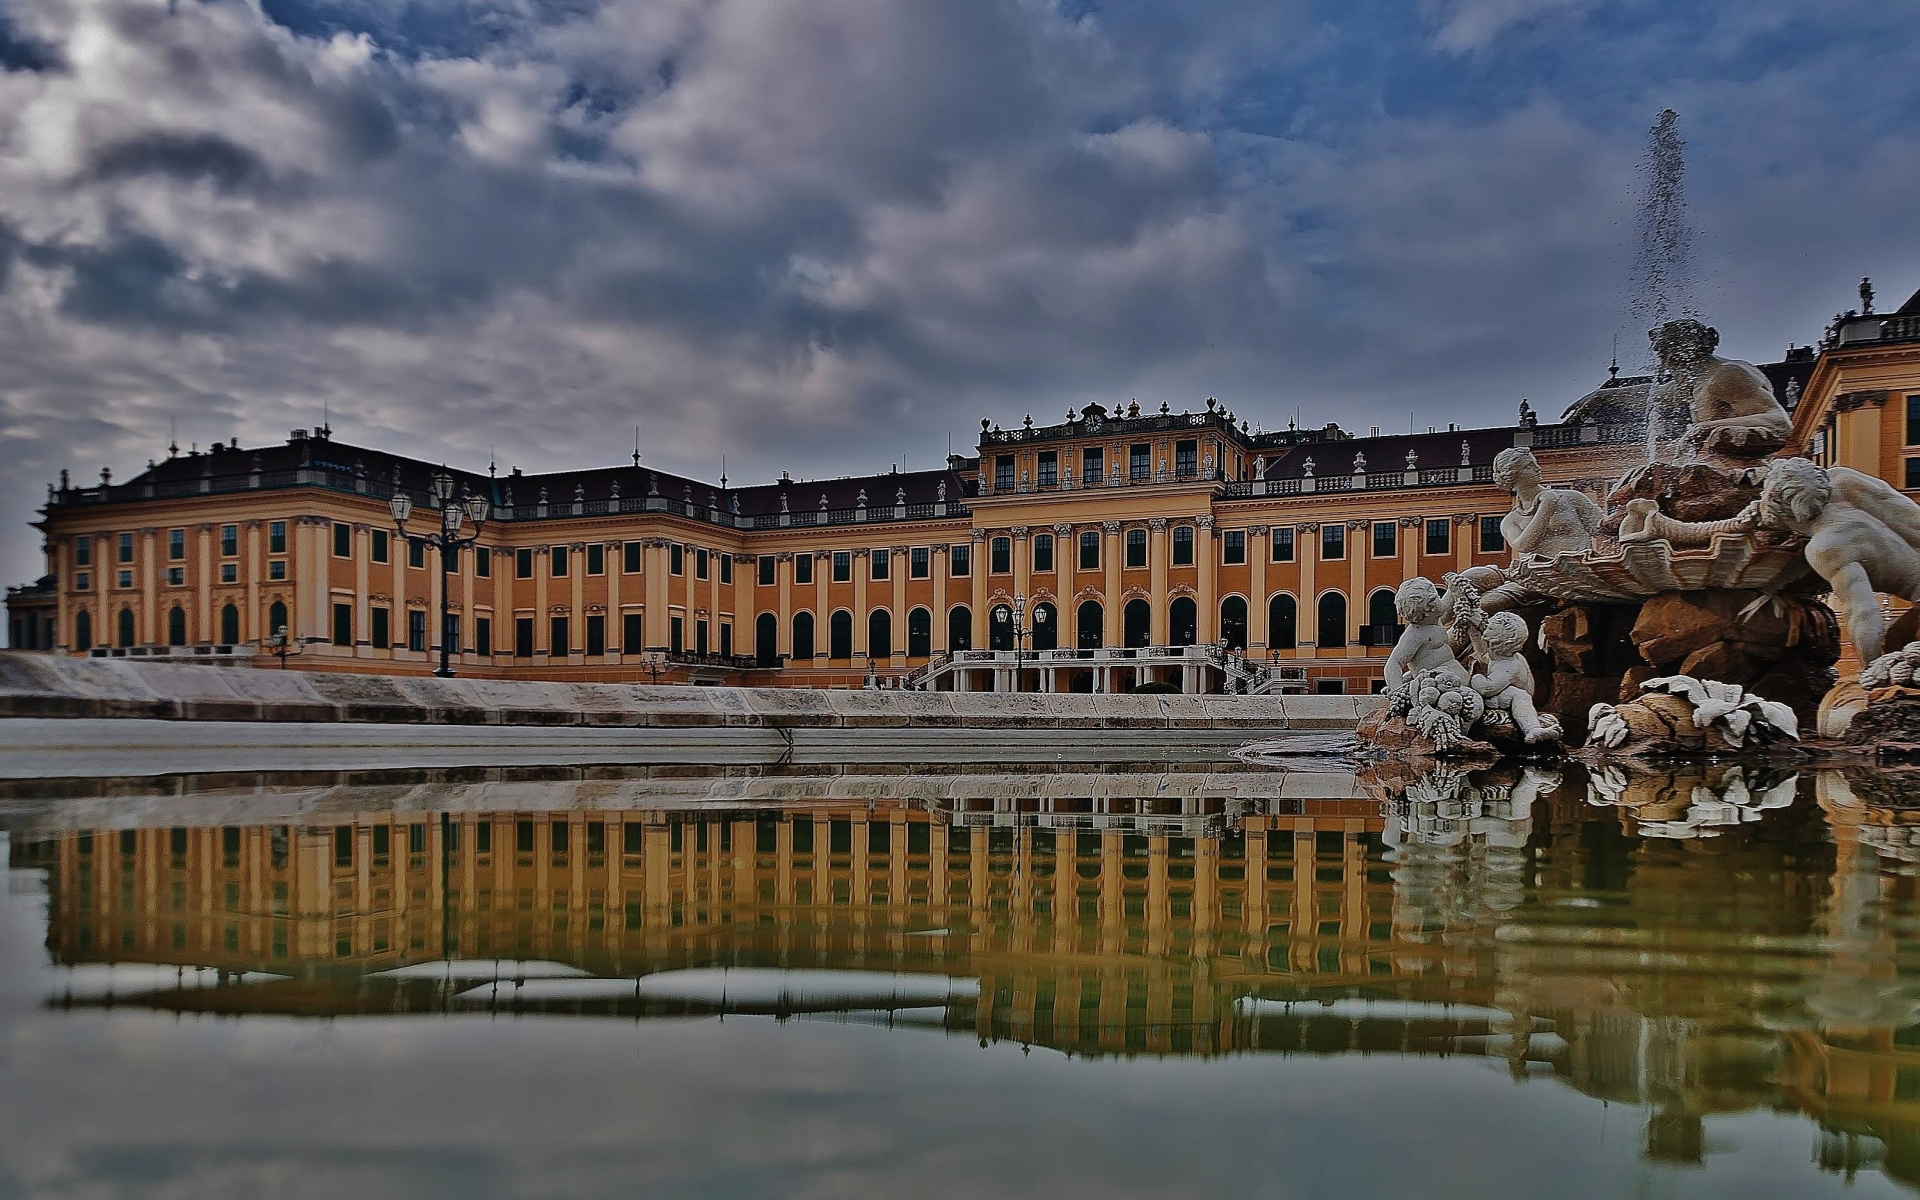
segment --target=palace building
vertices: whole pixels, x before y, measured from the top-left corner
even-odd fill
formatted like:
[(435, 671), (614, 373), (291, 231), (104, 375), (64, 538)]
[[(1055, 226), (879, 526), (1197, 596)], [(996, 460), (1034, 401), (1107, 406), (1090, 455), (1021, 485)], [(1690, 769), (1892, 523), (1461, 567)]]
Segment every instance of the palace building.
[[(1155, 682), (1191, 691), (1372, 691), (1397, 631), (1392, 591), (1405, 578), (1506, 561), (1498, 525), (1512, 498), (1492, 482), (1493, 457), (1510, 446), (1532, 447), (1550, 484), (1601, 493), (1644, 450), (1643, 381), (1614, 375), (1552, 423), (1539, 422), (1525, 403), (1513, 426), (1356, 436), (1335, 425), (1261, 433), (1214, 401), (1189, 411), (1090, 404), (1052, 425), (982, 426), (975, 455), (950, 457), (946, 469), (740, 486), (694, 480), (633, 463), (584, 471), (497, 475), (442, 467), (334, 439), (329, 429), (297, 430), (281, 445), (170, 453), (129, 480), (52, 486), (37, 526), (45, 535), (46, 577), (8, 594), (14, 645), (92, 656), (278, 657), (302, 669), (427, 673), (444, 644), (461, 676), (833, 687), (880, 683), (963, 690), (1113, 691)], [(1920, 489), (1920, 295), (1892, 316), (1841, 314), (1823, 342), (1761, 367), (1795, 418), (1796, 450)], [(485, 502), (476, 544), (446, 558), (419, 536), (439, 531), (447, 504)], [(410, 498), (413, 516), (403, 534), (390, 507), (396, 493)]]

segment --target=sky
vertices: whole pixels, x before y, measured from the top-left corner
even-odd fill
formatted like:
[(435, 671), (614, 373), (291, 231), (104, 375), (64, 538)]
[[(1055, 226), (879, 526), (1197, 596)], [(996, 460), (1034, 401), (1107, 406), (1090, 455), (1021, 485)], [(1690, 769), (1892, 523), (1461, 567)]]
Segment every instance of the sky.
[(1813, 339), (1870, 274), (1887, 309), (1920, 287), (1920, 23), (1826, 0), (1180, 0), (0, 0), (0, 576), (24, 582), (40, 570), (33, 516), (58, 472), (127, 479), (167, 445), (276, 441), (328, 419), (338, 438), (471, 468), (559, 469), (624, 462), (634, 445), (663, 470), (739, 482), (929, 467), (973, 445), (981, 420), (1050, 422), (1091, 401), (1199, 407), (1208, 395), (1264, 428), (1336, 420), (1352, 431), (1510, 421), (1523, 395), (1549, 417), (1602, 379), (1617, 336), (1626, 367), (1645, 357), (1631, 298), (1636, 165), (1660, 109), (1682, 114), (1699, 311), (1723, 332), (1722, 352), (1765, 362)]

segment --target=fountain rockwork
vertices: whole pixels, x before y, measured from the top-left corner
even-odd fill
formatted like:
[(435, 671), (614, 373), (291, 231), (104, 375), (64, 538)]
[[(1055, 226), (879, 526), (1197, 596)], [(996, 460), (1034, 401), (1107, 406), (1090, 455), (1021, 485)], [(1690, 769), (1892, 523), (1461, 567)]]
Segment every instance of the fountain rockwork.
[[(1607, 749), (1628, 753), (1716, 753), (1754, 745), (1691, 718), (1730, 695), (1762, 732), (1813, 728), (1836, 679), (1841, 625), (1827, 597), (1834, 597), (1855, 643), (1876, 654), (1884, 638), (1877, 592), (1920, 600), (1920, 507), (1877, 479), (1775, 455), (1784, 445), (1788, 419), (1762, 375), (1749, 364), (1715, 355), (1718, 333), (1689, 317), (1650, 330), (1665, 380), (1686, 395), (1691, 424), (1655, 461), (1635, 467), (1610, 491), (1604, 513), (1579, 493), (1543, 488), (1519, 450), (1496, 475), (1516, 496), (1504, 526), (1514, 552), (1510, 565), (1448, 575), (1440, 602), (1432, 585), (1402, 587), (1402, 618), (1408, 625), (1389, 675), (1390, 705), (1361, 726), (1360, 736), (1383, 748), (1440, 754), (1584, 744), (1595, 716), (1608, 720)], [(1830, 738), (1851, 725), (1885, 734), (1882, 721), (1851, 716), (1891, 696), (1897, 665), (1888, 665), (1877, 695), (1855, 683), (1818, 728)], [(1528, 671), (1513, 672), (1488, 633), (1497, 616), (1539, 632), (1524, 648)], [(1454, 671), (1432, 661), (1441, 619), (1451, 620), (1445, 644), (1463, 662)], [(1512, 716), (1508, 722), (1486, 721), (1487, 699), (1498, 692)], [(1920, 688), (1913, 688), (1912, 740), (1920, 741)], [(1690, 686), (1648, 694), (1648, 685), (1676, 679)], [(1481, 681), (1502, 670), (1506, 681), (1490, 691)], [(1895, 646), (1917, 635), (1902, 626)]]

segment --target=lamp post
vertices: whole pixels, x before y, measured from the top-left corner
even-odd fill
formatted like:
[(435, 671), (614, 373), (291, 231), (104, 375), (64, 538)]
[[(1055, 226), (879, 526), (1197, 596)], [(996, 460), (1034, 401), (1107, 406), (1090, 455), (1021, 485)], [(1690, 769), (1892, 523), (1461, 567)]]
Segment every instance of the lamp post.
[(657, 649), (646, 651), (642, 656), (639, 665), (650, 673), (652, 683), (657, 686), (661, 672), (668, 666), (666, 652)]
[[(1034, 630), (1026, 624), (1027, 598), (1022, 594), (1016, 594), (1012, 608), (1002, 605), (994, 611), (994, 619), (1002, 625), (1011, 624), (1011, 634), (1016, 656), (1016, 667), (1013, 691), (1023, 691), (1023, 642)], [(1036, 607), (1033, 617), (1036, 626), (1045, 622), (1047, 617), (1046, 608)]]
[[(441, 503), (441, 530), (436, 533), (420, 535), (422, 542), (440, 550), (440, 663), (434, 674), (439, 677), (452, 677), (454, 672), (450, 665), (450, 655), (448, 578), (459, 550), (476, 544), (482, 527), (490, 514), (490, 503), (484, 495), (467, 494), (460, 503), (453, 503), (454, 479), (443, 470), (432, 478), (433, 493)], [(402, 542), (409, 538), (406, 527), (413, 510), (412, 500), (404, 491), (396, 490), (390, 501), (390, 512)], [(461, 528), (469, 519), (474, 527), (471, 534), (462, 537)]]

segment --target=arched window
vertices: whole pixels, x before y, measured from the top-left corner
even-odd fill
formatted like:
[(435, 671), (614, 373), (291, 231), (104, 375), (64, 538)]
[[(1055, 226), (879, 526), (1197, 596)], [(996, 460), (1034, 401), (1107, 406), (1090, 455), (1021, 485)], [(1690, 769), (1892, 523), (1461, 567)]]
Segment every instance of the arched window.
[(931, 612), (925, 608), (915, 608), (908, 613), (907, 642), (907, 652), (910, 657), (926, 658), (931, 656)]
[(118, 613), (117, 624), (117, 645), (121, 648), (128, 648), (134, 646), (135, 632), (135, 618), (131, 609), (124, 608)]
[(972, 622), (970, 610), (966, 605), (957, 605), (949, 611), (948, 647), (950, 652), (971, 649)]
[(1059, 625), (1058, 612), (1053, 604), (1043, 602), (1034, 606), (1032, 614), (1032, 626), (1031, 647), (1035, 652), (1050, 651), (1058, 648)]
[(1398, 621), (1393, 590), (1382, 588), (1371, 594), (1368, 601), (1368, 624), (1371, 628), (1373, 645), (1392, 645)]
[(1099, 649), (1104, 643), (1104, 615), (1102, 606), (1098, 601), (1088, 600), (1079, 605), (1076, 615), (1077, 647), (1084, 650)]
[(793, 629), (791, 661), (811, 660), (815, 655), (815, 625), (813, 615), (806, 611), (793, 616)]
[(276, 600), (270, 605), (266, 633), (270, 637), (281, 632), (286, 629), (288, 622), (287, 608), (283, 602)]
[(220, 643), (226, 645), (236, 645), (240, 639), (240, 617), (237, 607), (230, 602), (223, 606), (220, 615)]
[(1169, 607), (1169, 637), (1171, 645), (1182, 646), (1194, 644), (1197, 638), (1197, 605), (1191, 597), (1182, 596), (1174, 599)]
[(870, 613), (868, 636), (868, 656), (875, 660), (890, 657), (892, 653), (891, 630), (891, 619), (889, 611), (885, 609), (875, 609)]
[(771, 612), (762, 612), (755, 620), (755, 656), (757, 665), (764, 668), (777, 667), (778, 660), (777, 639), (778, 641), (777, 616)]
[(1291, 649), (1297, 645), (1297, 603), (1294, 597), (1286, 593), (1279, 593), (1270, 598), (1268, 646), (1274, 649)]
[(83, 609), (76, 613), (74, 628), (75, 649), (81, 651), (87, 651), (91, 650), (93, 643), (92, 623), (90, 613)]
[(1248, 608), (1246, 600), (1239, 596), (1229, 596), (1222, 601), (1220, 635), (1231, 650), (1244, 651), (1247, 646), (1248, 620)]
[(183, 607), (176, 605), (170, 608), (167, 618), (167, 645), (184, 647), (187, 643), (187, 618)]
[(1318, 603), (1316, 642), (1322, 648), (1330, 647), (1344, 649), (1348, 642), (1346, 598), (1341, 592), (1330, 591), (1322, 595)]
[(995, 651), (1010, 651), (1014, 649), (1014, 633), (1013, 612), (1011, 606), (1004, 604), (994, 606), (990, 611), (989, 630), (989, 648)]
[(1132, 648), (1146, 647), (1150, 644), (1151, 630), (1151, 606), (1146, 600), (1137, 598), (1126, 604), (1123, 610), (1123, 645)]
[(853, 652), (853, 615), (845, 609), (836, 611), (830, 616), (829, 639), (829, 655), (831, 659), (844, 660), (851, 659)]

